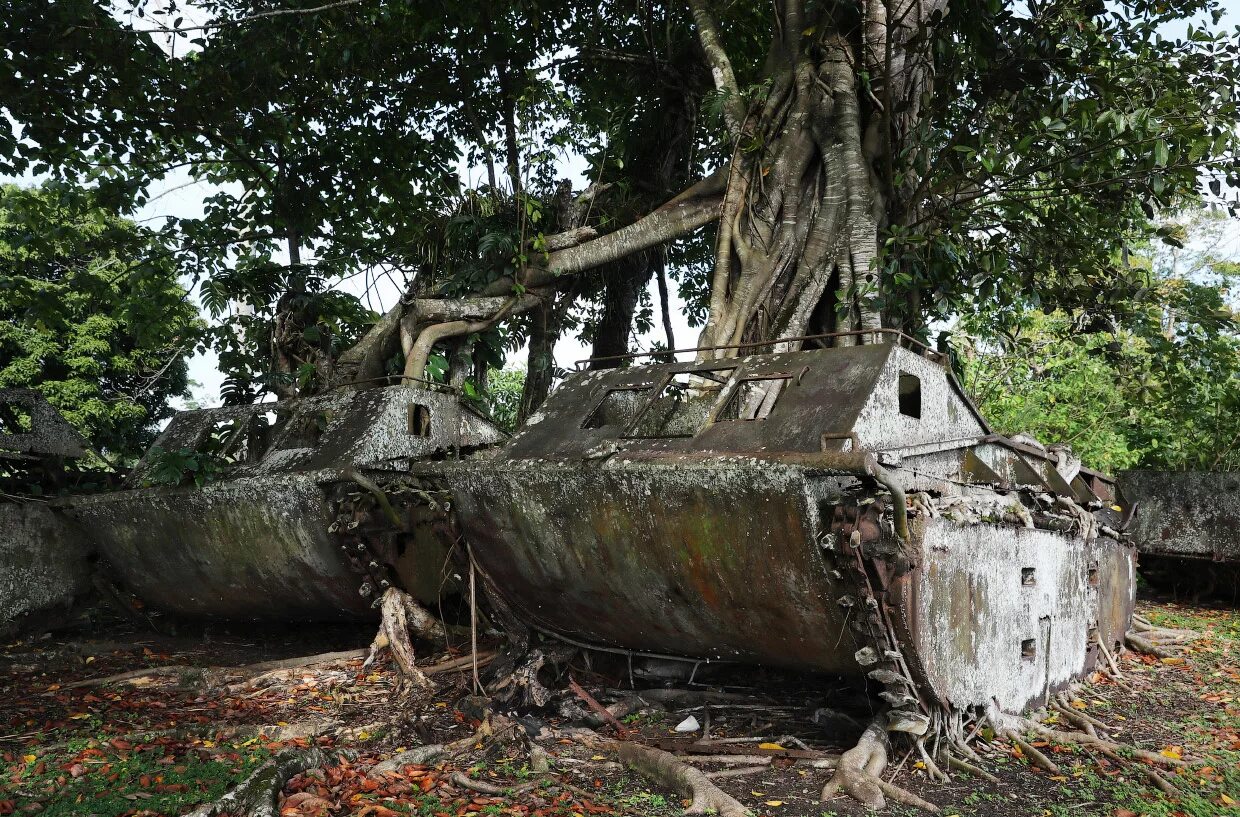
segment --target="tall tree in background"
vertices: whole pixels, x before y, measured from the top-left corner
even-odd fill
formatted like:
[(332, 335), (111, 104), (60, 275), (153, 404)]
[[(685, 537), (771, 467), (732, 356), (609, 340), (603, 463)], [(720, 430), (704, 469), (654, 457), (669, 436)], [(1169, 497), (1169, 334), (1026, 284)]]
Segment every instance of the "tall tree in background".
[(203, 328), (187, 292), (178, 284), (178, 267), (166, 253), (160, 261), (152, 234), (97, 203), (88, 191), (50, 186), (38, 190), (0, 186), (0, 386), (37, 388), (109, 461), (137, 458), (151, 441), (156, 424), (172, 414), (168, 399), (186, 394), (187, 360)]
[[(771, 9), (754, 4), (633, 0), (582, 6), (563, 2), (398, 5), (371, 0), (268, 14), (234, 1), (206, 4), (207, 27), (178, 21), (174, 5), (143, 0), (32, 2), (3, 34), (17, 72), (3, 87), (6, 110), (20, 128), (8, 140), (11, 170), (39, 160), (53, 172), (75, 177), (107, 171), (106, 190), (127, 196), (179, 161), (227, 185), (204, 221), (168, 228), (202, 270), (204, 291), (217, 306), (239, 296), (263, 303), (268, 352), (271, 387), (297, 380), (308, 389), (399, 374), (418, 381), (442, 366), (487, 370), (496, 350), (541, 330), (543, 343), (574, 322), (611, 350), (629, 342), (634, 288), (664, 261), (703, 327), (699, 342), (721, 347), (826, 331), (895, 328), (925, 337), (929, 323), (986, 305), (1012, 308), (1029, 301), (1107, 323), (1147, 295), (1117, 256), (1145, 235), (1150, 215), (1189, 196), (1235, 197), (1236, 41), (1184, 23), (1218, 16), (1214, 0), (1126, 3), (879, 0), (851, 3), (781, 0)], [(404, 299), (346, 352), (366, 314), (335, 304), (326, 321), (308, 301), (342, 277), (369, 271), (378, 259), (411, 272)], [(573, 219), (560, 206), (566, 151), (586, 160), (592, 184), (571, 194)], [(487, 168), (482, 191), (462, 190), (457, 160)], [(270, 263), (277, 241), (288, 249), (289, 262), (276, 271)], [(1178, 40), (1161, 35), (1169, 26), (1187, 27)]]
[(1014, 323), (1010, 316), (981, 311), (962, 322), (955, 337), (967, 384), (984, 413), (1002, 433), (1026, 432), (1050, 442), (1069, 442), (1089, 466), (1110, 471), (1132, 467), (1204, 470), (1240, 470), (1240, 318), (1236, 298), (1240, 272), (1231, 226), (1220, 213), (1189, 211), (1162, 227), (1163, 235), (1182, 247), (1155, 245), (1134, 248), (1126, 262), (1135, 278), (1144, 279), (1146, 293), (1116, 326), (1099, 325), (1095, 317), (1083, 314), (1071, 318), (1061, 311), (1044, 312), (1026, 305)]

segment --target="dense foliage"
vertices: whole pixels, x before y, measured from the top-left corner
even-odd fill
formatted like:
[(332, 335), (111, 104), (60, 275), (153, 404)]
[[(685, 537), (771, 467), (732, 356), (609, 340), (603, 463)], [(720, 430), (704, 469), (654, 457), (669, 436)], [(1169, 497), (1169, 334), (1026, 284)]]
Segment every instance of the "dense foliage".
[[(407, 298), (459, 302), (478, 295), (511, 297), (500, 309), (459, 315), (447, 307), (379, 325), (388, 335), (367, 375), (435, 376), (433, 370), (405, 359), (421, 335), (461, 383), (464, 369), (479, 387), (509, 352), (529, 342), (527, 390), (545, 391), (555, 337), (575, 329), (601, 353), (621, 351), (658, 319), (649, 284), (678, 287), (694, 324), (723, 320), (706, 338), (762, 337), (878, 323), (926, 336), (934, 322), (976, 313), (1002, 334), (1022, 325), (1026, 308), (1059, 309), (1085, 331), (1117, 331), (1153, 302), (1124, 253), (1157, 235), (1152, 216), (1197, 196), (1236, 206), (1237, 39), (1217, 29), (1221, 7), (1215, 0), (1017, 2), (1013, 0), (906, 0), (856, 5), (780, 0), (774, 4), (613, 0), (585, 6), (558, 0), (487, 3), (298, 2), (268, 13), (236, 0), (179, 5), (175, 0), (24, 0), (0, 25), (0, 46), (12, 70), (0, 78), (0, 101), (16, 128), (0, 135), (0, 170), (84, 181), (117, 207), (136, 207), (173, 170), (218, 183), (201, 219), (168, 219), (160, 230), (201, 286), (232, 401), (319, 389), (340, 378), (336, 363), (376, 316), (338, 288), (344, 279), (393, 280)], [(726, 172), (688, 198), (701, 206), (691, 219), (645, 228), (661, 204), (719, 168)], [(550, 240), (573, 229), (600, 235), (565, 265)], [(847, 201), (847, 219), (830, 216), (835, 200)], [(863, 17), (887, 7), (888, 23)]]
[(1134, 466), (1177, 469), (1240, 470), (1240, 326), (1234, 293), (1240, 278), (1240, 264), (1218, 253), (1236, 249), (1221, 245), (1231, 227), (1216, 217), (1196, 216), (1164, 228), (1167, 234), (1182, 237), (1187, 250), (1150, 248), (1147, 257), (1131, 259), (1132, 275), (1145, 279), (1148, 291), (1121, 327), (1104, 332), (1081, 318), (1026, 308), (1014, 329), (1001, 331), (978, 315), (964, 322), (956, 341), (968, 385), (986, 416), (1004, 433), (1027, 432), (1046, 443), (1069, 442), (1088, 465), (1108, 471)]
[(188, 359), (200, 329), (196, 308), (178, 282), (178, 266), (151, 234), (81, 190), (50, 185), (40, 189), (0, 186), (0, 387), (31, 387), (37, 389), (107, 458), (114, 461), (136, 456), (147, 446), (156, 423), (170, 415), (169, 398), (186, 393)]

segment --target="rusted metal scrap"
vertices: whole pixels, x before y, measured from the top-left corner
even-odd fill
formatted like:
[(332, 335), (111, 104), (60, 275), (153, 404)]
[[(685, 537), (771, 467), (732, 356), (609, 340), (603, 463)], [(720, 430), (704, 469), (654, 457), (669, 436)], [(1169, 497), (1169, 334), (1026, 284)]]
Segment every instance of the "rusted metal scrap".
[(24, 630), (49, 624), (71, 608), (74, 602), (88, 591), (92, 548), (81, 532), (58, 515), (54, 498), (31, 492), (30, 486), (55, 486), (62, 476), (64, 461), (82, 456), (88, 451), (82, 438), (38, 392), (30, 389), (0, 388), (0, 483), (10, 487), (0, 492), (0, 638), (5, 638)]
[(1234, 601), (1240, 598), (1240, 473), (1143, 470), (1133, 470), (1120, 473), (1119, 480), (1125, 496), (1140, 508), (1131, 529), (1139, 554), (1140, 572), (1154, 586), (1198, 595), (1216, 594)]
[(1117, 649), (1127, 631), (1134, 601), (1134, 551), (1120, 533), (1123, 506), (1110, 479), (1081, 466), (1068, 452), (994, 434), (949, 373), (933, 358), (891, 343), (583, 372), (567, 380), (497, 455), (482, 461), (437, 466), (453, 492), (462, 531), (488, 587), (533, 627), (582, 645), (698, 661), (744, 662), (869, 677), (890, 705), (889, 728), (920, 735), (965, 711), (994, 704), (1018, 712), (1091, 671), (1103, 645)]
[[(439, 598), (451, 543), (447, 501), (435, 479), (410, 474), (411, 462), (446, 457), (502, 441), (506, 436), (487, 420), (462, 405), (453, 395), (401, 386), (361, 390), (346, 390), (292, 401), (184, 412), (176, 415), (131, 476), (129, 490), (75, 499), (71, 511), (97, 540), (101, 552), (118, 581), (152, 607), (187, 616), (323, 620), (374, 616), (372, 602), (394, 583), (428, 604)], [(149, 485), (174, 458), (185, 455), (212, 477), (202, 485)]]

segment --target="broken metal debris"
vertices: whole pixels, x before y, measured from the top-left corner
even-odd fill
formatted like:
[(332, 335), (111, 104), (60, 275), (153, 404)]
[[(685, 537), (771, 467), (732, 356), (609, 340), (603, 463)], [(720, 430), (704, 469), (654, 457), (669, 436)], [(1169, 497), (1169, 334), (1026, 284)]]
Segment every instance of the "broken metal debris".
[[(176, 415), (132, 474), (129, 490), (74, 499), (71, 512), (94, 537), (117, 579), (151, 607), (182, 615), (233, 618), (336, 619), (374, 616), (373, 603), (394, 583), (426, 603), (439, 598), (452, 540), (446, 499), (439, 484), (409, 472), (411, 462), (453, 456), (503, 441), (505, 434), (450, 395), (406, 386), (359, 390), (347, 390), (293, 401), (185, 412)], [(151, 485), (151, 480), (165, 471), (169, 452), (210, 459), (214, 478), (201, 485)]]
[(1120, 534), (1123, 507), (1111, 479), (1083, 467), (1068, 452), (994, 434), (943, 366), (897, 344), (878, 344), (583, 372), (566, 381), (497, 455), (482, 461), (437, 464), (457, 503), (459, 523), (486, 585), (529, 624), (574, 643), (669, 658), (755, 663), (868, 677), (891, 707), (887, 728), (917, 735), (962, 722), (961, 713), (995, 703), (1008, 712), (1042, 701), (1093, 669), (1101, 651), (1121, 644), (1134, 606), (1134, 552)]

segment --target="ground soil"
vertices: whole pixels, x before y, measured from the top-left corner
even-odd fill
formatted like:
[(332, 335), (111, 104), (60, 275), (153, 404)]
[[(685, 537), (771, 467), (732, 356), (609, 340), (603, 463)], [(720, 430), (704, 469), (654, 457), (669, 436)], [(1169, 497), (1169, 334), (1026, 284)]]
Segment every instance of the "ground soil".
[[(373, 765), (403, 749), (469, 737), (483, 713), (468, 666), (434, 675), (435, 692), (398, 697), (396, 676), (386, 660), (364, 669), (358, 656), (286, 671), (225, 670), (264, 661), (364, 647), (374, 633), (369, 626), (242, 627), (183, 630), (179, 637), (157, 636), (125, 624), (95, 622), (88, 628), (7, 644), (0, 652), (0, 815), (179, 815), (225, 792), (278, 751), (316, 746), (349, 752), (325, 767), (291, 779), (279, 798), (283, 815), (452, 816), (469, 814), (556, 815), (680, 815), (679, 797), (625, 771), (607, 752), (550, 733), (573, 725), (565, 715), (589, 710), (580, 697), (564, 690), (549, 707), (508, 712), (529, 739), (473, 748), (443, 764), (404, 767), (391, 775), (368, 774)], [(1062, 770), (1055, 776), (1030, 766), (1018, 751), (983, 732), (975, 745), (998, 784), (954, 772), (950, 783), (931, 783), (916, 758), (895, 757), (887, 776), (952, 816), (1167, 817), (1240, 814), (1240, 616), (1234, 608), (1149, 598), (1138, 606), (1155, 623), (1201, 631), (1202, 639), (1181, 657), (1162, 659), (1126, 653), (1120, 660), (1126, 687), (1096, 676), (1078, 692), (1081, 710), (1106, 723), (1114, 739), (1193, 763), (1164, 775), (1179, 792), (1171, 797), (1153, 787), (1141, 763), (1035, 742)], [(812, 767), (814, 752), (837, 753), (854, 741), (868, 715), (865, 695), (841, 680), (784, 676), (751, 669), (700, 668), (691, 680), (652, 677), (644, 666), (595, 656), (542, 679), (550, 689), (566, 689), (570, 675), (605, 705), (645, 689), (674, 687), (711, 699), (689, 698), (667, 708), (651, 704), (624, 718), (624, 737), (684, 754), (688, 745), (709, 735), (714, 751), (774, 755), (769, 766), (715, 781), (759, 816), (864, 815), (863, 806), (842, 796), (821, 804), (817, 796), (830, 771)], [(422, 646), (427, 665), (468, 654), (466, 644)], [(104, 685), (70, 685), (142, 668), (160, 670)], [(451, 779), (455, 772), (506, 791), (492, 797)], [(529, 753), (534, 744), (548, 752), (550, 772), (536, 772)], [(689, 715), (699, 722), (696, 732), (675, 731)], [(698, 767), (711, 772), (740, 767), (704, 761)], [(598, 731), (617, 738), (615, 727), (603, 725)], [(894, 805), (889, 814), (915, 813)]]

